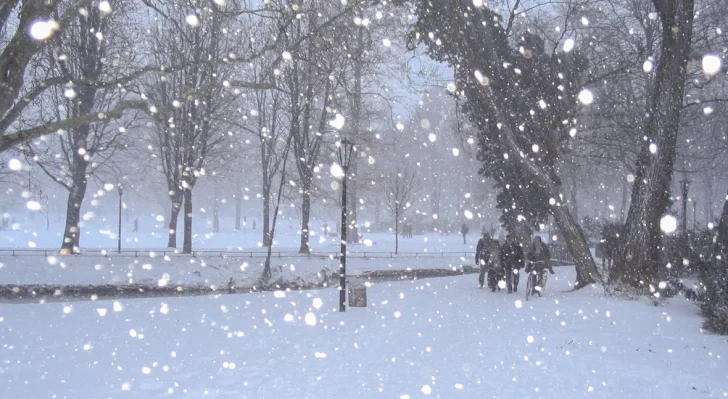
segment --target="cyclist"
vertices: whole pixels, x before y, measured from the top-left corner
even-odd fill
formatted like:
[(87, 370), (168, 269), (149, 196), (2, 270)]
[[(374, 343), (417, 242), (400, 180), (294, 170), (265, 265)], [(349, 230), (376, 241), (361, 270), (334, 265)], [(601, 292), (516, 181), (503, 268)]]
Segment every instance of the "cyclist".
[(550, 252), (547, 246), (542, 241), (541, 236), (536, 236), (528, 252), (527, 257), (529, 263), (526, 268), (526, 272), (530, 274), (531, 270), (536, 272), (537, 279), (534, 289), (541, 297), (541, 291), (540, 289), (543, 285), (543, 275), (547, 267), (551, 274), (555, 274), (550, 263)]

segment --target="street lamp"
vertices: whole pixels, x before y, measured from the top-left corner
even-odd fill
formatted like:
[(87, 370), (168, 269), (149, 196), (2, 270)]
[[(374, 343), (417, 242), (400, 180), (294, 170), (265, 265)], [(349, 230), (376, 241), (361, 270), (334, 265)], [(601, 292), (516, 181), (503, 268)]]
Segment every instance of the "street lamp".
[(688, 192), (691, 181), (687, 177), (680, 181), (682, 185), (682, 223), (681, 230), (683, 237), (686, 233), (687, 229), (687, 208)]
[(342, 201), (341, 224), (341, 243), (340, 266), (340, 288), (339, 312), (345, 312), (346, 308), (345, 302), (346, 296), (346, 243), (347, 223), (346, 219), (347, 213), (347, 188), (348, 168), (350, 166), (354, 143), (345, 139), (339, 143), (338, 154), (338, 161), (343, 171), (342, 176)]
[(123, 189), (121, 183), (118, 184), (119, 202), (118, 227), (118, 253), (122, 252), (121, 251), (121, 247), (122, 237), (121, 233), (122, 223), (122, 197)]

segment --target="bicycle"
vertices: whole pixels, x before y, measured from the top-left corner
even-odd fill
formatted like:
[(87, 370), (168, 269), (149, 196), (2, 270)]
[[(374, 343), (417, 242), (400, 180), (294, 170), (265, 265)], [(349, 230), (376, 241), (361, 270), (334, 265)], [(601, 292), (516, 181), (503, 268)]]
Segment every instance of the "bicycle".
[[(540, 297), (545, 291), (545, 287), (548, 279), (548, 274), (546, 269), (537, 270), (532, 265), (531, 267), (526, 284), (526, 300), (529, 301), (530, 297), (538, 291)], [(539, 287), (537, 284), (538, 273), (542, 274), (541, 275), (541, 284)]]

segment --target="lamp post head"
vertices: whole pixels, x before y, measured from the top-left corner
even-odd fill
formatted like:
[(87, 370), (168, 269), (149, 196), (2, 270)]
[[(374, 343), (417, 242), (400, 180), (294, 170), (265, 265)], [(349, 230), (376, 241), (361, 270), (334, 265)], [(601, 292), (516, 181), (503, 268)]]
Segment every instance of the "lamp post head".
[(345, 138), (338, 143), (338, 157), (339, 163), (345, 172), (350, 165), (352, 157), (352, 153), (355, 145), (354, 142), (348, 140)]

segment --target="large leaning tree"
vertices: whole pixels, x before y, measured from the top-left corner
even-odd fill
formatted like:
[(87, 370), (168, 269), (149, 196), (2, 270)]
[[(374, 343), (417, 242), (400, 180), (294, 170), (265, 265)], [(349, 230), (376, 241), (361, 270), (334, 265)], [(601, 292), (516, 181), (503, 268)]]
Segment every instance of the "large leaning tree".
[(580, 71), (584, 68), (584, 61), (575, 53), (558, 53), (545, 48), (543, 40), (532, 34), (516, 35), (514, 41), (509, 41), (507, 29), (499, 15), (484, 7), (477, 7), (467, 0), (432, 2), (419, 1), (416, 5), (417, 20), (412, 33), (411, 44), (425, 43), (431, 58), (448, 63), (453, 69), (455, 76), (455, 94), (464, 98), (467, 103), (467, 115), (479, 132), (484, 173), (493, 177), (504, 194), (502, 198), (513, 209), (526, 209), (524, 198), (536, 198), (555, 219), (574, 259), (577, 273), (575, 288), (602, 281), (580, 227), (564, 204), (563, 190), (558, 171), (559, 158), (569, 138), (569, 131), (575, 120)]

